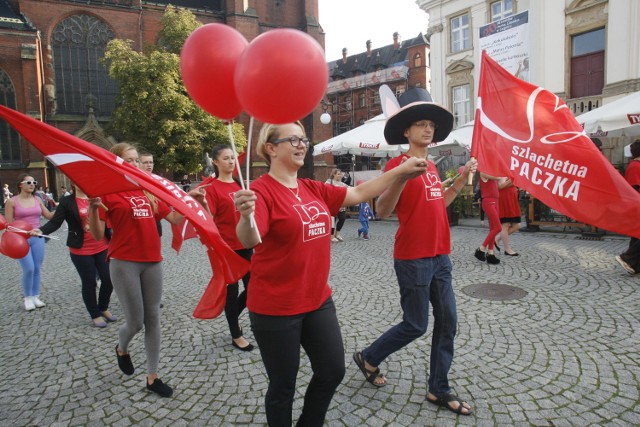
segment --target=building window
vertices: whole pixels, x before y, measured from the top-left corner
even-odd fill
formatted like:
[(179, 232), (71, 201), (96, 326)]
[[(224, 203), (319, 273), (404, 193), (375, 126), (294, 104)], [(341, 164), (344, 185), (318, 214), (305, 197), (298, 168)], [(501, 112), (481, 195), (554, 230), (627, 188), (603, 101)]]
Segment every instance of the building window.
[(570, 92), (571, 98), (601, 95), (604, 84), (605, 62), (605, 32), (604, 27), (594, 30), (573, 36), (571, 42), (571, 69)]
[(414, 56), (413, 61), (413, 66), (416, 67), (421, 67), (422, 65), (422, 57), (420, 53), (416, 53)]
[(452, 87), (453, 112), (454, 118), (454, 127), (462, 125), (470, 121), (471, 119), (471, 106), (470, 85), (468, 84)]
[(365, 107), (366, 103), (366, 97), (364, 93), (360, 93), (358, 96), (358, 104), (360, 108)]
[(380, 105), (380, 98), (379, 91), (374, 91), (373, 96), (372, 94), (371, 99), (372, 105), (376, 106)]
[(465, 13), (465, 14), (452, 18), (450, 22), (451, 32), (451, 52), (453, 53), (468, 49), (470, 48), (469, 29), (469, 15)]
[[(19, 134), (5, 121), (0, 119), (0, 163), (5, 164), (20, 164), (20, 153)], [(0, 104), (12, 109), (16, 109), (16, 102), (15, 89), (8, 75), (4, 70), (0, 69)]]
[(101, 62), (108, 42), (115, 37), (113, 31), (103, 22), (92, 16), (84, 15), (75, 15), (67, 18), (59, 23), (54, 30), (52, 38), (53, 55), (56, 89), (57, 113), (72, 114), (86, 114), (90, 106), (99, 115), (109, 115), (115, 107), (115, 98), (118, 90), (115, 82), (110, 78), (106, 69)]
[(491, 3), (490, 7), (491, 13), (491, 22), (499, 20), (507, 17), (513, 15), (513, 0), (501, 0), (497, 1)]

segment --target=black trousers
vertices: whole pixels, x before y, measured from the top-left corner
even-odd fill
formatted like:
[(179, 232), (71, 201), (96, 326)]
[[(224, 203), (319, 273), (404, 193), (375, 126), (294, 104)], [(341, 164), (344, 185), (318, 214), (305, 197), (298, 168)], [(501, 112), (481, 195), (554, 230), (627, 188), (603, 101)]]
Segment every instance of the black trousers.
[[(82, 295), (83, 301), (88, 312), (92, 319), (102, 316), (102, 311), (108, 310), (113, 289), (109, 269), (109, 263), (106, 261), (107, 249), (94, 255), (82, 255), (70, 254), (71, 259), (79, 274), (82, 285)], [(101, 283), (98, 298), (96, 297), (97, 279), (99, 275)]]
[(636, 238), (632, 237), (630, 240), (628, 249), (623, 253), (619, 256), (637, 272), (640, 272), (640, 240)]
[[(246, 307), (247, 294), (250, 278), (250, 272), (248, 271), (243, 277), (244, 290), (239, 294), (239, 282), (227, 285), (227, 293), (225, 307), (225, 314), (232, 338), (234, 339), (239, 338), (243, 335), (238, 319), (241, 313)], [(248, 261), (250, 261), (253, 253), (253, 249), (243, 249), (234, 251), (239, 255)]]
[(345, 374), (344, 346), (334, 304), (330, 296), (317, 310), (293, 316), (272, 316), (250, 313), (252, 329), (259, 348), (269, 381), (269, 384), (265, 399), (265, 406), (268, 425), (272, 427), (289, 427), (292, 423), (292, 410), (300, 359), (300, 347), (304, 348), (312, 367), (313, 375), (305, 393), (303, 410), (297, 426), (323, 426), (326, 413), (336, 390)]

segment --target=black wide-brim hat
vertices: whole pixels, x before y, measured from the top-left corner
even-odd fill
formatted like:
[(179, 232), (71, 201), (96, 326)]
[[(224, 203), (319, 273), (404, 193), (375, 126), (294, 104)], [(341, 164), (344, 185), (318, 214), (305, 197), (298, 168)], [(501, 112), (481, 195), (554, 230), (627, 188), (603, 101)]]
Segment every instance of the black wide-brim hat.
[(433, 138), (433, 142), (441, 142), (449, 135), (453, 128), (453, 116), (451, 112), (442, 106), (433, 102), (428, 91), (421, 88), (414, 88), (404, 93), (399, 99), (399, 103), (402, 107), (396, 112), (388, 117), (384, 130), (384, 136), (388, 144), (393, 145), (407, 144), (409, 142), (404, 135), (405, 130), (410, 127), (413, 123), (423, 120), (431, 120), (436, 124), (436, 128)]

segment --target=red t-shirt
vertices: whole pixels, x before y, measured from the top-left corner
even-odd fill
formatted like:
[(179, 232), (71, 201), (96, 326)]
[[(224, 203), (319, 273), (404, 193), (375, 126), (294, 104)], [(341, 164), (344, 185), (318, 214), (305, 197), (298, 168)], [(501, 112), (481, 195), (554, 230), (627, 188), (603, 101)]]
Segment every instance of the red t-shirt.
[[(394, 249), (394, 258), (401, 260), (410, 260), (437, 256), (450, 253), (450, 231), (444, 198), (444, 193), (439, 175), (434, 163), (429, 160), (427, 173), (407, 181), (395, 208), (399, 221), (399, 227), (397, 231)], [(405, 154), (389, 160), (384, 171), (388, 171), (398, 166), (403, 158), (409, 158)]]
[(251, 312), (268, 315), (293, 315), (316, 310), (331, 294), (328, 278), (330, 267), (330, 254), (331, 218), (336, 215), (346, 196), (347, 188), (329, 185), (308, 179), (299, 179), (297, 194), (301, 201), (297, 200), (292, 189), (285, 187), (266, 173), (250, 186), (257, 196), (255, 215), (257, 226), (263, 242), (256, 246), (251, 262), (251, 288), (248, 293), (247, 306)]
[(509, 187), (499, 190), (499, 218), (511, 218), (520, 217), (521, 215), (520, 207), (518, 197), (518, 188), (514, 186), (509, 186)]
[(482, 195), (482, 199), (499, 199), (499, 194), (498, 181), (496, 180), (489, 179), (485, 182), (481, 177), (479, 183), (479, 187)]
[(640, 185), (640, 160), (631, 160), (625, 172), (625, 178), (629, 183), (631, 185)]
[(239, 250), (244, 248), (238, 239), (236, 233), (236, 226), (240, 216), (234, 204), (234, 193), (242, 188), (235, 182), (227, 183), (216, 179), (212, 181), (210, 186), (206, 188), (206, 196), (209, 207), (215, 223), (224, 241), (234, 250)]
[(112, 230), (112, 234), (107, 257), (125, 261), (140, 262), (162, 262), (160, 237), (157, 230), (156, 219), (161, 219), (167, 216), (171, 211), (167, 204), (157, 198), (158, 212), (155, 216), (149, 200), (141, 190), (117, 193), (101, 196), (103, 204), (109, 209), (106, 213), (103, 209), (98, 209), (101, 220), (109, 219)]
[(95, 240), (89, 230), (88, 211), (89, 204), (88, 200), (76, 197), (76, 202), (81, 222), (84, 230), (83, 245), (81, 248), (69, 248), (70, 253), (77, 255), (93, 255), (101, 252), (108, 248), (108, 242), (105, 236), (99, 241)]

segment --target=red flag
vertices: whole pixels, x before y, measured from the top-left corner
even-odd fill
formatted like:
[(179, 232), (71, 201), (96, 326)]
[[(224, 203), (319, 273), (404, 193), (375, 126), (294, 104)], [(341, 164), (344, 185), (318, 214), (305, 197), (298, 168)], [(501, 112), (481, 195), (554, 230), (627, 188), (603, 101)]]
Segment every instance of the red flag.
[[(186, 240), (197, 237), (198, 235), (196, 230), (186, 217), (183, 218), (179, 224), (171, 224), (172, 232), (172, 248), (179, 254), (181, 247), (184, 240)], [(213, 176), (209, 176), (199, 183), (196, 188), (200, 187), (204, 185), (208, 185), (216, 178)]]
[(478, 158), (478, 170), (494, 176), (505, 176), (510, 178), (517, 187), (523, 188), (546, 205), (577, 221), (619, 233), (640, 238), (640, 196), (602, 154), (585, 133), (563, 101), (551, 92), (516, 78), (498, 64), (483, 51), (479, 88), (472, 147), (472, 156)]
[[(234, 252), (222, 239), (213, 220), (197, 202), (172, 182), (160, 176), (148, 174), (130, 165), (112, 153), (44, 123), (38, 121), (16, 111), (0, 105), (0, 115), (28, 140), (90, 197), (94, 197), (117, 192), (145, 189), (174, 208), (193, 224), (201, 241), (206, 247), (212, 261), (213, 276), (225, 283), (235, 283), (248, 271), (248, 262)], [(221, 310), (216, 311), (212, 310), (208, 313), (220, 314)]]

